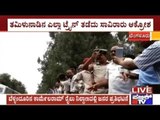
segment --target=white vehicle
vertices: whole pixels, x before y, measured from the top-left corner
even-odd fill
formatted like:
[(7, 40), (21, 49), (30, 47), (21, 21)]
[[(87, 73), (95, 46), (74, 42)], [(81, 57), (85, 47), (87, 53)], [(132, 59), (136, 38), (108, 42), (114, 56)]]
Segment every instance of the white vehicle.
[(14, 90), (9, 87), (2, 84), (0, 84), (0, 94), (21, 94), (15, 90)]

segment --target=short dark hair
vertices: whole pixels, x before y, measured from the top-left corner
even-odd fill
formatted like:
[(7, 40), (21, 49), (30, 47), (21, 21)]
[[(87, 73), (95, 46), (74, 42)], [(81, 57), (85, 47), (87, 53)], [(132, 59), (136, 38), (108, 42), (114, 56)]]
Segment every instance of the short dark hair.
[(57, 77), (57, 80), (62, 80), (62, 81), (66, 80), (66, 75), (64, 73), (60, 73)]
[(108, 51), (106, 50), (108, 49), (99, 49), (99, 53), (105, 55), (106, 55)]

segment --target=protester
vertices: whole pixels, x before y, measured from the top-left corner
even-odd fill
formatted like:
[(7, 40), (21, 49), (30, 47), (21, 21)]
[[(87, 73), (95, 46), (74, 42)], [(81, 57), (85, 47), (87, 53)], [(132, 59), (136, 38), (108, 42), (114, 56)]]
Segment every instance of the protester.
[[(84, 66), (85, 70), (88, 66), (89, 64), (91, 68), (92, 65), (92, 72), (93, 70), (92, 74), (93, 82), (94, 80), (93, 84), (95, 84), (105, 76), (106, 72), (106, 65), (108, 65), (108, 51), (105, 49), (97, 49), (93, 51), (92, 55), (89, 60), (85, 63), (84, 62)], [(108, 92), (108, 90), (105, 86), (103, 87), (99, 87), (99, 88), (94, 90), (93, 92), (92, 90), (92, 94), (104, 94)]]
[[(125, 70), (125, 72), (121, 65), (116, 64), (113, 60), (111, 60), (111, 61), (106, 67), (106, 74), (104, 78), (91, 87), (90, 88), (90, 89), (94, 89), (98, 88), (102, 86), (108, 86), (108, 94), (129, 94), (131, 90), (131, 89), (134, 85), (135, 87), (136, 81), (130, 78), (127, 77), (129, 76), (124, 76), (124, 72), (123, 74), (124, 71), (126, 75), (126, 71), (128, 75), (132, 75), (128, 72), (130, 71)], [(120, 48), (117, 46), (113, 46), (111, 49), (110, 54), (112, 59), (113, 59), (116, 54), (116, 49)], [(129, 59), (128, 57), (127, 59)]]
[(72, 78), (75, 74), (75, 70), (73, 68), (69, 68), (66, 72), (67, 80), (61, 82), (64, 88), (64, 94), (70, 94), (71, 93), (70, 88), (71, 90), (71, 84)]
[[(86, 94), (91, 94), (91, 91), (87, 89), (94, 83), (94, 82), (92, 74), (92, 67), (90, 64), (88, 67), (88, 70), (83, 70), (77, 73), (75, 79), (74, 77), (74, 82), (77, 83), (78, 87), (76, 88), (81, 87), (82, 87), (82, 82), (83, 80), (84, 88), (82, 93), (82, 89), (79, 89), (79, 93)], [(84, 65), (83, 64), (79, 65), (78, 69), (79, 68)]]
[(116, 57), (114, 57), (114, 61), (118, 64), (123, 66), (124, 67), (128, 69), (133, 69), (138, 68), (140, 69), (139, 78), (138, 83), (137, 81), (137, 86), (149, 86), (153, 88), (153, 93), (160, 93), (160, 41), (153, 42), (149, 41), (145, 41), (143, 42), (142, 43), (143, 47), (145, 48), (142, 53), (133, 60), (124, 61), (123, 59)]

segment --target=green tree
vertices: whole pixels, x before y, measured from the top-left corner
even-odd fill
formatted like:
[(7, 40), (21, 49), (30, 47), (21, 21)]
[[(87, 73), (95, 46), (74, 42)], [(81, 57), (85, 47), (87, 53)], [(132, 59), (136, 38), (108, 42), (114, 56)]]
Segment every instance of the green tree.
[(10, 75), (7, 73), (2, 73), (4, 74), (0, 74), (0, 84), (3, 84), (19, 92), (23, 94), (23, 93), (27, 93), (26, 89), (24, 84), (23, 84), (19, 81), (13, 78), (11, 80), (11, 75)]

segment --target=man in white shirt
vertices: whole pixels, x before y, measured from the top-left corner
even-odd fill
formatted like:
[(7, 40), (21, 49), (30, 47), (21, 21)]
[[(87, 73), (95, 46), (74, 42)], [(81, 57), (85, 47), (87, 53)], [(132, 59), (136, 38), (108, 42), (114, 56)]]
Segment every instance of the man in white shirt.
[[(94, 88), (99, 88), (99, 87), (108, 85), (108, 94), (129, 94), (131, 90), (131, 89), (136, 83), (137, 82), (128, 78), (126, 79), (123, 75), (124, 70), (123, 70), (122, 66), (117, 64), (113, 62), (113, 59), (106, 67), (106, 74), (104, 78), (100, 81), (91, 87), (92, 90), (92, 88), (96, 89)], [(113, 46), (111, 49), (111, 56), (112, 60), (115, 55), (116, 49), (119, 47), (117, 46)]]
[(64, 94), (69, 94), (72, 92), (70, 91), (72, 78), (73, 77), (75, 73), (73, 69), (71, 68), (66, 71), (66, 75), (68, 79), (64, 81), (61, 81), (62, 84), (64, 89)]
[[(91, 68), (89, 64), (88, 69), (89, 70), (83, 70), (78, 72), (74, 78), (73, 80), (75, 88), (76, 88), (77, 85), (77, 91), (78, 89), (78, 87), (83, 87), (84, 84), (84, 88), (82, 92), (82, 89), (79, 89), (80, 90), (79, 93), (86, 94), (91, 94), (91, 91), (87, 89), (92, 85), (93, 81), (94, 83), (90, 69), (91, 71), (92, 69), (92, 65)], [(83, 67), (83, 64), (82, 64), (77, 68)], [(83, 81), (83, 85), (82, 83)]]

